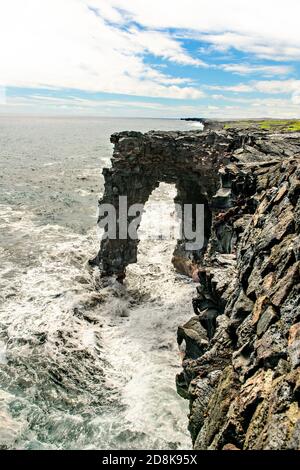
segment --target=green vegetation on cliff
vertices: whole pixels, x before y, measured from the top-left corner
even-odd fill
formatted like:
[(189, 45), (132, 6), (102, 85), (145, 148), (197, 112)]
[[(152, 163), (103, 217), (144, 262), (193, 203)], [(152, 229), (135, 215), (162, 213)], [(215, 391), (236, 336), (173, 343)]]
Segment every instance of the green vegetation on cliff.
[(224, 124), (224, 129), (233, 128), (255, 128), (269, 131), (280, 132), (295, 132), (300, 131), (300, 120), (279, 120), (271, 119), (269, 120), (243, 120), (229, 121)]
[(263, 129), (270, 130), (274, 130), (278, 129), (290, 132), (296, 131), (300, 131), (300, 120), (289, 120), (291, 121), (283, 120), (267, 120), (260, 122), (260, 128)]

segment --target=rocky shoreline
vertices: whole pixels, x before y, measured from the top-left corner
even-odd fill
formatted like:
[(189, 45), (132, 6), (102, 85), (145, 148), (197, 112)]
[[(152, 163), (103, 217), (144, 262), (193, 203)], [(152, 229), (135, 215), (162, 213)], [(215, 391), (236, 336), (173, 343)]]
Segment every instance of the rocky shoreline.
[[(289, 136), (283, 148), (280, 144), (263, 149), (255, 143), (250, 147), (238, 149), (233, 155), (233, 162), (220, 171), (221, 182), (226, 175), (227, 199), (227, 209), (214, 217), (210, 242), (199, 272), (200, 288), (195, 302), (199, 313), (179, 329), (179, 343), (185, 338), (187, 347), (182, 372), (177, 378), (177, 387), (179, 394), (190, 400), (189, 428), (195, 449), (300, 449), (300, 415), (299, 411), (300, 385), (300, 324), (299, 241), (300, 207), (299, 203), (300, 181), (300, 136)], [(209, 324), (206, 319), (209, 314), (217, 319), (213, 337), (209, 338)], [(273, 138), (268, 136), (268, 146)]]
[[(162, 181), (176, 184), (179, 203), (200, 202), (205, 204), (208, 223), (205, 233), (206, 239), (204, 249), (191, 256), (184, 252), (182, 240), (178, 242), (172, 261), (178, 270), (190, 275), (197, 273), (199, 284), (192, 305), (195, 313), (191, 320), (178, 328), (178, 344), (184, 347), (183, 371), (176, 379), (178, 393), (190, 401), (189, 428), (195, 449), (300, 449), (300, 285), (299, 281), (300, 249), (299, 237), (300, 221), (300, 133), (275, 133), (254, 129), (209, 129), (203, 132), (131, 133), (126, 132), (113, 135), (111, 140), (115, 145), (111, 168), (104, 170), (105, 182), (105, 193), (102, 201), (118, 204), (116, 199), (119, 194), (128, 194), (131, 202), (145, 202), (153, 189)], [(101, 250), (94, 261), (108, 275), (124, 276), (127, 265), (136, 261), (137, 244), (107, 239), (102, 242)]]

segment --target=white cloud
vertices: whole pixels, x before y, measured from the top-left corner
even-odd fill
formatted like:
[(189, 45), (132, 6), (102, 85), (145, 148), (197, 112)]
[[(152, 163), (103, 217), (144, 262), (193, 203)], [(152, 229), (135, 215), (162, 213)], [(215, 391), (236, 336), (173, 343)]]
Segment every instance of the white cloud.
[(161, 103), (144, 101), (116, 100), (107, 100), (82, 98), (74, 96), (68, 97), (59, 97), (40, 95), (29, 95), (25, 97), (18, 97), (10, 98), (7, 104), (12, 107), (19, 106), (34, 106), (38, 105), (39, 107), (47, 106), (47, 108), (53, 106), (55, 110), (58, 106), (61, 107), (72, 109), (82, 109), (104, 111), (107, 106), (115, 108), (125, 108), (129, 107), (133, 108), (154, 109), (160, 109), (164, 107)]
[(106, 20), (112, 23), (119, 24), (125, 23), (124, 22), (124, 15), (122, 15), (111, 5), (109, 1), (105, 0), (89, 0), (87, 4), (90, 9), (94, 10), (95, 14), (99, 14), (100, 15)]
[(252, 81), (248, 83), (241, 83), (237, 85), (230, 86), (218, 85), (210, 85), (206, 87), (207, 89), (224, 91), (236, 93), (251, 93), (256, 92), (268, 94), (283, 94), (296, 95), (300, 94), (300, 80), (292, 79), (287, 80), (272, 80)]
[(72, 96), (65, 98), (33, 94), (30, 96), (9, 98), (7, 106), (0, 106), (0, 112), (11, 113), (24, 113), (76, 115), (115, 116), (128, 116), (135, 117), (139, 116), (158, 117), (164, 116), (169, 117), (198, 116), (204, 116), (221, 119), (242, 118), (260, 118), (264, 117), (285, 118), (300, 118), (299, 103), (294, 103), (287, 99), (269, 98), (258, 99), (242, 98), (227, 98), (223, 95), (219, 95), (219, 101), (205, 106), (189, 105), (167, 104), (156, 102), (129, 100), (97, 100)]
[[(223, 86), (213, 85), (198, 87), (189, 77), (169, 75), (164, 68), (149, 63), (145, 56), (150, 54), (160, 62), (196, 67), (201, 78), (201, 69), (209, 66), (201, 58), (202, 52), (189, 53), (184, 47), (183, 39), (194, 38), (207, 43), (215, 49), (226, 51), (232, 48), (275, 61), (300, 59), (300, 35), (299, 30), (300, 0), (290, 0), (286, 6), (281, 0), (253, 0), (249, 3), (236, 0), (160, 0), (1, 0), (0, 5), (0, 86), (9, 86), (35, 88), (65, 88), (143, 96), (183, 99), (198, 99), (205, 96), (203, 89), (216, 90), (233, 93), (233, 99), (238, 99), (235, 95), (248, 93), (289, 94), (290, 98), (286, 112), (294, 112), (300, 101), (300, 80), (262, 80)], [(211, 67), (242, 75), (258, 73), (262, 77), (285, 76), (293, 70), (289, 65), (251, 64), (249, 56), (246, 63), (212, 64)], [(172, 115), (189, 109), (192, 115), (219, 112), (213, 101), (209, 108), (169, 108)], [(143, 101), (143, 105), (127, 105), (133, 109), (142, 108), (160, 111), (169, 109)], [(79, 103), (74, 99), (72, 105), (69, 101), (59, 105), (86, 109), (94, 106), (86, 101)], [(242, 100), (225, 112), (247, 112), (241, 106)], [(30, 106), (29, 102), (21, 104), (14, 100), (10, 106)], [(276, 112), (276, 105), (267, 108)], [(220, 95), (213, 95), (212, 99), (216, 101)], [(30, 103), (38, 102), (32, 96)], [(111, 107), (118, 108), (117, 101)], [(50, 106), (51, 99), (45, 102)]]
[(278, 60), (285, 59), (299, 60), (300, 56), (300, 39), (299, 28), (300, 6), (299, 0), (291, 0), (286, 4), (280, 0), (252, 0), (247, 2), (239, 0), (184, 0), (129, 0), (106, 0), (110, 5), (126, 10), (134, 20), (150, 28), (174, 28), (189, 31), (191, 36), (205, 41), (214, 45), (221, 50), (233, 48), (253, 53), (260, 57)]
[(71, 88), (134, 95), (176, 98), (200, 98), (204, 93), (190, 85), (183, 86), (186, 80), (171, 77), (146, 64), (142, 56), (147, 52), (177, 63), (202, 66), (201, 62), (190, 57), (176, 40), (171, 38), (167, 33), (155, 32), (140, 32), (136, 29), (128, 31), (111, 24), (107, 24), (94, 10), (101, 2), (101, 10), (105, 6), (105, 18), (118, 24), (123, 18), (106, 2), (76, 0), (12, 0), (0, 3), (0, 85), (23, 87)]
[(267, 77), (271, 77), (275, 75), (280, 75), (282, 76), (287, 75), (293, 71), (293, 67), (289, 66), (281, 65), (260, 65), (242, 64), (244, 63), (238, 64), (233, 64), (229, 63), (227, 64), (223, 64), (219, 67), (225, 71), (230, 72), (241, 75), (255, 74), (259, 74)]
[(276, 32), (274, 29), (274, 35), (269, 37), (265, 33), (263, 28), (260, 32), (257, 28), (257, 33), (252, 35), (248, 35), (242, 32), (241, 33), (231, 32), (223, 32), (215, 34), (198, 34), (197, 38), (210, 44), (213, 45), (216, 50), (224, 52), (229, 50), (231, 48), (253, 54), (259, 58), (276, 61), (296, 61), (300, 59), (300, 38), (294, 39), (292, 34), (282, 38), (276, 36)]
[(260, 92), (264, 93), (273, 94), (291, 94), (291, 103), (296, 105), (300, 105), (300, 80), (285, 80), (283, 81), (260, 81), (255, 84), (255, 89)]
[(211, 90), (219, 90), (232, 92), (237, 93), (245, 93), (254, 91), (254, 90), (253, 86), (249, 84), (245, 84), (241, 83), (241, 84), (229, 86), (221, 85), (208, 85), (207, 88)]
[(166, 104), (157, 102), (126, 100), (116, 100), (79, 98), (75, 96), (71, 96), (63, 98), (50, 96), (38, 95), (33, 94), (25, 97), (11, 97), (5, 106), (0, 104), (0, 114), (3, 112), (7, 114), (24, 114), (28, 113), (58, 115), (56, 114), (69, 115), (93, 115), (101, 117), (113, 116), (132, 117), (144, 116), (153, 117), (180, 117), (184, 116), (197, 115), (198, 108), (192, 105)]
[(145, 50), (154, 55), (155, 56), (170, 60), (172, 62), (184, 65), (187, 65), (207, 67), (207, 64), (203, 61), (199, 59), (195, 59), (184, 51), (179, 42), (177, 42), (168, 35), (155, 31), (139, 31), (133, 28), (129, 31), (133, 36), (138, 48), (141, 51)]
[(282, 80), (260, 81), (253, 83), (253, 88), (258, 91), (263, 93), (276, 94), (287, 94), (291, 93), (300, 92), (300, 80), (290, 79), (292, 80)]
[(300, 93), (295, 93), (292, 97), (292, 103), (298, 106), (300, 105)]

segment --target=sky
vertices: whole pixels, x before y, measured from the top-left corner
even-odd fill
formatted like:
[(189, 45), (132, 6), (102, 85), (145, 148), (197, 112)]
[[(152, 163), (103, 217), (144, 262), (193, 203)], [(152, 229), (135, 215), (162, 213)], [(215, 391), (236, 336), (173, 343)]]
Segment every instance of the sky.
[(190, 0), (0, 0), (0, 113), (26, 114), (87, 115), (122, 117), (173, 117), (250, 118), (270, 117), (281, 118), (300, 118), (300, 0), (294, 0)]

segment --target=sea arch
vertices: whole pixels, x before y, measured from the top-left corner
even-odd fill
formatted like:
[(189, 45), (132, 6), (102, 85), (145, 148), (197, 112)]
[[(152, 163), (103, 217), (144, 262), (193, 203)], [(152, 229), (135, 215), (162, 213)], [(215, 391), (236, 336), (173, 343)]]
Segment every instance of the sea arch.
[(116, 237), (108, 237), (107, 228), (101, 242), (100, 250), (93, 263), (99, 265), (103, 275), (114, 275), (119, 279), (124, 279), (127, 265), (137, 262), (138, 239), (124, 238), (120, 236), (119, 223), (121, 216), (120, 197), (126, 196), (128, 207), (134, 204), (140, 204), (144, 206), (154, 189), (162, 182), (175, 185), (177, 192), (175, 200), (176, 204), (182, 206), (189, 204), (193, 205), (200, 204), (204, 205), (204, 243), (201, 249), (191, 250), (186, 250), (186, 241), (184, 237), (178, 241), (174, 252), (173, 263), (178, 271), (190, 275), (193, 265), (199, 263), (206, 249), (211, 230), (212, 212), (229, 204), (226, 188), (222, 188), (223, 193), (219, 197), (217, 191), (220, 187), (220, 180), (218, 170), (229, 162), (229, 158), (233, 143), (229, 133), (211, 131), (163, 132), (152, 131), (144, 134), (139, 132), (126, 132), (116, 133), (111, 136), (111, 141), (114, 145), (114, 149), (110, 168), (104, 168), (103, 172), (105, 187), (103, 196), (98, 205), (111, 204), (116, 212)]

